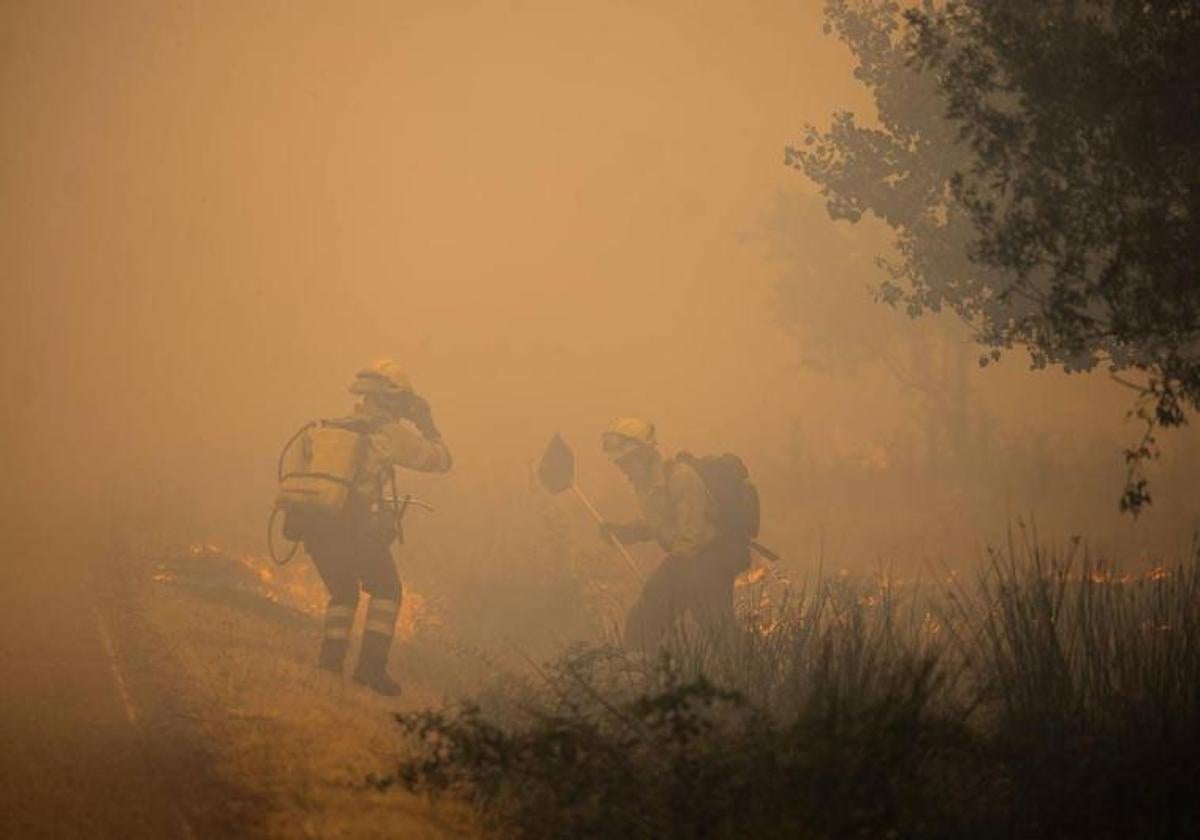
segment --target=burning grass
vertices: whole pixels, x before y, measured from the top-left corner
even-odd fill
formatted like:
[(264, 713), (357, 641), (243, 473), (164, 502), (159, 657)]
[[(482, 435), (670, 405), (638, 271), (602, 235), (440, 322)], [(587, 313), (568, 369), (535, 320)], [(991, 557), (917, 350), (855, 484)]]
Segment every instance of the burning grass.
[[(320, 621), (329, 597), (312, 564), (306, 558), (280, 566), (264, 554), (228, 550), (214, 543), (192, 543), (181, 551), (170, 552), (156, 561), (151, 577), (154, 583), (182, 585), (194, 589), (208, 590), (226, 597), (236, 593), (273, 604), (314, 621)], [(397, 640), (408, 641), (415, 637), (418, 631), (439, 626), (440, 618), (423, 595), (409, 586), (405, 590), (396, 630)]]

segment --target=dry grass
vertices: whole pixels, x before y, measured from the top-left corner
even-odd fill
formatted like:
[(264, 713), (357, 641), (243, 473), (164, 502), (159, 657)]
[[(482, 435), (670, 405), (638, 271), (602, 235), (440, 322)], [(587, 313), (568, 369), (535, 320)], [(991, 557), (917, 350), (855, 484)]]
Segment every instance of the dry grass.
[[(240, 585), (217, 551), (193, 553), (191, 571), (204, 562), (234, 578), (209, 587), (161, 565), (146, 575), (137, 607), (149, 630), (169, 653), (176, 685), (187, 687), (180, 706), (215, 753), (216, 772), (266, 808), (261, 820), (266, 836), (285, 838), (438, 838), (476, 835), (468, 810), (451, 804), (435, 806), (422, 798), (379, 794), (367, 784), (368, 777), (390, 771), (401, 756), (393, 713), (425, 706), (440, 698), (414, 679), (406, 680), (406, 696), (391, 702), (311, 666), (318, 641), (316, 620), (283, 597), (265, 599)], [(403, 674), (403, 666), (394, 659), (392, 667)]]

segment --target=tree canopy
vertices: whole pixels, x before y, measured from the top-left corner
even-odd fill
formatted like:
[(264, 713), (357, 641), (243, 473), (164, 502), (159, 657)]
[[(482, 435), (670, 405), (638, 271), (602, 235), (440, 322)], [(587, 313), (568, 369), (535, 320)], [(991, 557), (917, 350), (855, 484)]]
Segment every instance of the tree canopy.
[(801, 146), (787, 149), (787, 161), (819, 184), (832, 217), (854, 221), (872, 212), (894, 229), (899, 257), (888, 262), (883, 298), (915, 315), (950, 308), (971, 326), (986, 364), (1016, 346), (1028, 348), (1033, 366), (1085, 372), (1103, 366), (1140, 392), (1134, 413), (1146, 423), (1144, 437), (1125, 453), (1131, 470), (1120, 507), (1136, 513), (1151, 500), (1140, 465), (1157, 454), (1155, 429), (1181, 425), (1200, 404), (1200, 54), (1200, 0), (948, 0), (906, 8), (894, 0), (826, 0), (827, 29), (847, 43), (857, 62), (856, 76), (874, 93), (877, 125), (839, 111), (826, 131), (809, 126)]

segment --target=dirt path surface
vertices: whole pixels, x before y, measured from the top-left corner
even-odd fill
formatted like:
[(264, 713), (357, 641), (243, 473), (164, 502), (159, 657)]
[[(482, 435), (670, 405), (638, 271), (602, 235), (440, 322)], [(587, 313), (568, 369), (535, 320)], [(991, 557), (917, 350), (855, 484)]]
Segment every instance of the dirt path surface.
[[(154, 702), (152, 687), (136, 683), (124, 670), (112, 627), (90, 589), (88, 576), (75, 557), (14, 552), (5, 556), (3, 618), (0, 627), (0, 833), (4, 837), (206, 837), (210, 828), (235, 829), (209, 806), (218, 793), (184, 727), (163, 727), (163, 705)], [(195, 785), (184, 798), (174, 783), (184, 777)], [(201, 805), (193, 817), (191, 804)]]
[(4, 566), (0, 661), (0, 837), (347, 837), (443, 838), (474, 835), (469, 815), (396, 792), (373, 791), (366, 779), (391, 771), (402, 747), (391, 714), (432, 699), (412, 690), (402, 702), (387, 701), (310, 667), (317, 629), (312, 618), (232, 586), (174, 579), (150, 558), (126, 558), (105, 565), (102, 583), (68, 558), (39, 557), (35, 565), (9, 551)]

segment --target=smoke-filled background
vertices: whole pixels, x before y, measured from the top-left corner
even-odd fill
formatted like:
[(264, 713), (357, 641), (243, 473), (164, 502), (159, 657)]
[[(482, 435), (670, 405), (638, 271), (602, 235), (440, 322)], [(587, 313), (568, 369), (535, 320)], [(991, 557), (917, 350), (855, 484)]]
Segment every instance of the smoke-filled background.
[[(114, 531), (226, 542), (260, 550), (279, 448), (301, 422), (346, 411), (350, 377), (374, 357), (392, 355), (409, 368), (458, 460), (450, 476), (412, 481), (442, 512), (413, 526), (411, 560), (451, 550), (464, 570), (505, 562), (489, 549), (511, 526), (511, 501), (531, 494), (530, 469), (551, 433), (561, 431), (579, 452), (581, 484), (615, 517), (633, 513), (626, 487), (598, 453), (598, 433), (615, 415), (652, 418), (667, 449), (734, 450), (746, 459), (764, 495), (764, 537), (797, 569), (968, 559), (1016, 518), (1034, 516), (1048, 538), (1081, 534), (1101, 550), (1129, 558), (1185, 545), (1197, 512), (1191, 487), (1197, 449), (1189, 429), (1168, 437), (1166, 459), (1155, 467), (1156, 505), (1136, 523), (1115, 513), (1124, 468), (1120, 451), (1140, 434), (1123, 416), (1133, 395), (1105, 378), (1030, 371), (1022, 352), (982, 371), (965, 331), (949, 320), (912, 321), (870, 299), (890, 238), (879, 226), (830, 223), (813, 186), (783, 164), (783, 147), (842, 107), (869, 119), (870, 99), (854, 82), (849, 52), (822, 32), (819, 2), (723, 3), (6, 3), (0, 13), (0, 252), (2, 256), (4, 512), (13, 525), (41, 524), (99, 546)], [(562, 500), (578, 541), (590, 538), (585, 512)], [(6, 554), (13, 565), (33, 548)]]
[[(363, 781), (392, 773), (405, 747), (396, 733), (395, 706), (313, 666), (325, 593), (303, 556), (281, 572), (264, 556), (280, 448), (305, 421), (346, 414), (357, 370), (390, 355), (409, 370), (456, 458), (449, 475), (401, 474), (402, 485), (439, 509), (411, 515), (399, 555), (406, 601), (391, 664), (411, 711), (503, 681), (617, 626), (641, 586), (572, 495), (549, 496), (536, 483), (539, 456), (556, 431), (578, 454), (578, 484), (613, 519), (632, 518), (635, 500), (599, 450), (599, 433), (617, 416), (653, 420), (665, 450), (735, 451), (748, 463), (763, 499), (762, 541), (784, 556), (763, 588), (820, 574), (863, 580), (882, 568), (913, 577), (976, 567), (990, 544), (1067, 544), (1079, 536), (1092, 552), (1176, 594), (1181, 616), (1193, 613), (1196, 576), (1166, 572), (1164, 564), (1185, 556), (1199, 513), (1200, 441), (1188, 426), (1162, 435), (1163, 457), (1149, 467), (1155, 502), (1140, 517), (1120, 516), (1126, 450), (1144, 428), (1126, 416), (1137, 395), (1104, 373), (1033, 372), (1021, 347), (984, 369), (966, 327), (947, 315), (914, 319), (875, 300), (895, 232), (867, 217), (860, 224), (832, 223), (815, 185), (785, 163), (785, 150), (841, 108), (871, 125), (874, 99), (856, 81), (851, 53), (823, 28), (821, 2), (0, 2), (0, 835), (39, 836), (442, 836), (453, 804), (430, 816), (427, 834), (415, 800), (367, 795)], [(1195, 620), (1127, 610), (1109, 586), (1112, 627), (1132, 644), (1178, 624), (1186, 653)], [(1095, 771), (1132, 797), (1171, 791), (1142, 774), (1145, 767), (1189, 767), (1162, 752), (1130, 765), (1138, 783)], [(1152, 688), (1178, 677), (1195, 685), (1196, 660), (1135, 651), (1128, 662), (1166, 663)], [(860, 763), (881, 779), (907, 778), (872, 741)], [(808, 638), (810, 612), (775, 627), (781, 639)], [(1125, 756), (1129, 743), (1100, 734), (1080, 740)], [(662, 553), (654, 545), (633, 548), (644, 574)], [(791, 684), (822, 692), (802, 660)], [(942, 625), (912, 608), (921, 640)], [(1062, 753), (1047, 767), (1101, 767)], [(874, 595), (852, 603), (865, 616), (883, 602)], [(1092, 802), (1046, 786), (1048, 800)], [(864, 674), (888, 676), (869, 649)], [(1010, 791), (985, 772), (978, 791)], [(1036, 683), (1018, 696), (1059, 698)]]

